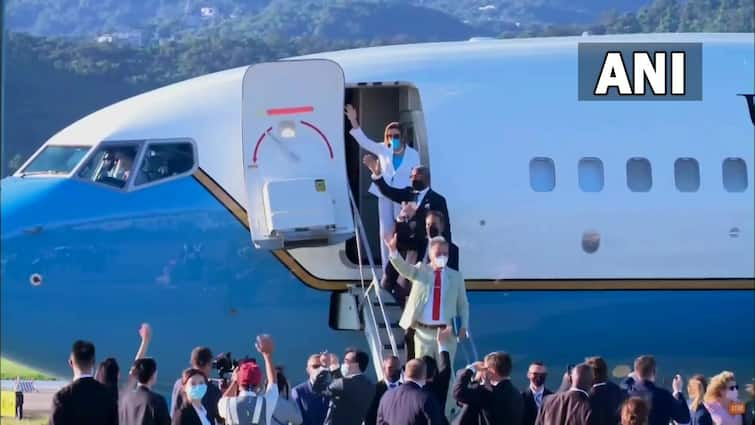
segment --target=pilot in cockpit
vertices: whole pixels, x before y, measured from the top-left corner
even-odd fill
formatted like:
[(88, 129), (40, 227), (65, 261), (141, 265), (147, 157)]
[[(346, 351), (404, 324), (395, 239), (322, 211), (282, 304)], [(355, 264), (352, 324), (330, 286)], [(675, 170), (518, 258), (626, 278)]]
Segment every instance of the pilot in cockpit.
[(130, 149), (115, 149), (113, 152), (113, 166), (109, 174), (110, 177), (125, 181), (129, 178), (134, 161), (134, 152)]

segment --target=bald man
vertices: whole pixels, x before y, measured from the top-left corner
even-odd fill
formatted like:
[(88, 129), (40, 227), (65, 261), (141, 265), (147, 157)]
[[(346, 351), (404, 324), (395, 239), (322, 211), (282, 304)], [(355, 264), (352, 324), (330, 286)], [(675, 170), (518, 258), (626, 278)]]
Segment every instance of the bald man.
[(592, 412), (589, 393), (594, 381), (593, 370), (590, 365), (583, 363), (574, 367), (571, 372), (571, 387), (566, 391), (554, 394), (546, 399), (536, 421), (536, 425), (596, 425), (596, 419)]
[(445, 419), (439, 403), (430, 392), (423, 390), (426, 378), (426, 365), (422, 360), (412, 359), (406, 365), (404, 375), (404, 384), (396, 388), (388, 390), (381, 399), (378, 411), (377, 420), (377, 425), (440, 425), (444, 424)]

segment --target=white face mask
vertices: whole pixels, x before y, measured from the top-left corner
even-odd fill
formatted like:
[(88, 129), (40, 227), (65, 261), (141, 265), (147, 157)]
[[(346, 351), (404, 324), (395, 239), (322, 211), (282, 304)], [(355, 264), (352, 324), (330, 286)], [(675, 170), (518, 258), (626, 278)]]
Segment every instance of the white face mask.
[(434, 262), (437, 267), (442, 268), (446, 267), (448, 261), (448, 257), (444, 255), (442, 255), (436, 257)]
[(349, 367), (346, 363), (342, 363), (344, 364), (341, 364), (341, 374), (344, 376), (348, 376), (350, 373)]
[(737, 401), (738, 399), (738, 391), (736, 390), (727, 390), (726, 393), (726, 398), (731, 401)]

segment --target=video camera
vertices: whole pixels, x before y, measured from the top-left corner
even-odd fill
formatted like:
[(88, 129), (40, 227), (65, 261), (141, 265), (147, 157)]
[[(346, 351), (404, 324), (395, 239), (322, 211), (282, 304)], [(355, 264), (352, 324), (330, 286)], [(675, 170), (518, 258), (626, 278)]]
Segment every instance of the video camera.
[(233, 359), (231, 352), (224, 352), (215, 357), (212, 362), (212, 368), (216, 370), (219, 377), (213, 380), (217, 382), (221, 390), (225, 391), (229, 384), (230, 378), (234, 370), (241, 364), (247, 362), (251, 362), (256, 363), (256, 359), (246, 356), (241, 359)]

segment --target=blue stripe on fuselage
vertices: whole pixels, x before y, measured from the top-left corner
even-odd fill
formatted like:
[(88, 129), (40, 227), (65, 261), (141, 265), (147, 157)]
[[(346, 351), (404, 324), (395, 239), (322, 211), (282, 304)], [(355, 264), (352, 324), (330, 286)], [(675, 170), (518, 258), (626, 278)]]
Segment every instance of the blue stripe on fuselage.
[[(230, 351), (236, 356), (253, 355), (253, 336), (263, 331), (273, 334), (278, 342), (276, 356), (296, 383), (302, 377), (307, 354), (327, 349), (339, 352), (347, 345), (365, 345), (361, 332), (336, 332), (328, 328), (328, 293), (307, 287), (271, 254), (253, 249), (245, 226), (193, 178), (184, 178), (129, 194), (73, 180), (8, 178), (2, 181), (2, 354), (61, 376), (68, 376), (66, 361), (72, 340), (85, 337), (97, 343), (99, 359), (116, 355), (125, 370), (138, 345), (137, 329), (140, 322), (151, 322), (156, 330), (150, 353), (160, 362), (162, 390), (166, 390), (187, 362), (192, 347), (206, 344), (217, 352)], [(564, 292), (470, 292), (471, 328), (481, 354), (502, 348), (515, 355), (514, 381), (523, 383), (527, 363), (539, 357), (552, 367), (551, 387), (555, 386), (560, 367), (594, 354), (604, 354), (611, 366), (630, 363), (635, 355), (648, 352), (659, 356), (659, 378), (679, 372), (712, 374), (730, 368), (745, 379), (753, 375), (753, 291), (626, 291), (614, 292), (572, 291)], [(34, 288), (28, 281), (30, 273), (41, 273), (43, 285)], [(41, 225), (43, 231), (28, 233), (24, 230)]]

